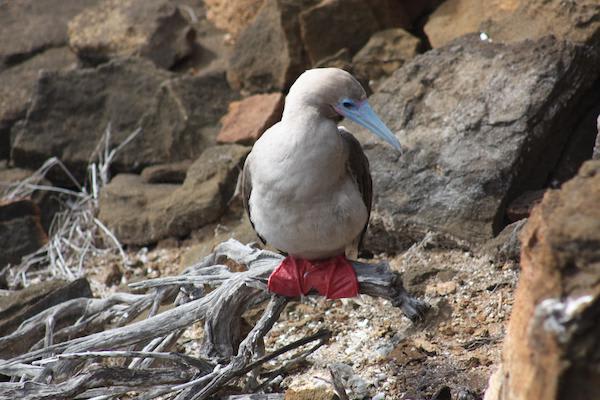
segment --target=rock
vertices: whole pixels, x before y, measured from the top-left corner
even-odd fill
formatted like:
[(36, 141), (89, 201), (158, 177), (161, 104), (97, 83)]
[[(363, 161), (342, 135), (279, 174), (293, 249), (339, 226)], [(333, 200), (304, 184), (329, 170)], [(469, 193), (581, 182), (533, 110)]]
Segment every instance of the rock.
[(282, 93), (272, 93), (270, 94), (260, 94), (251, 96), (242, 100), (230, 103), (228, 113), (221, 119), (222, 127), (217, 137), (217, 142), (222, 143), (234, 143), (250, 145), (256, 141), (267, 129), (280, 120), (283, 111), (284, 97)]
[(376, 33), (372, 36), (364, 47), (353, 57), (354, 75), (360, 79), (371, 80), (376, 80), (390, 75), (408, 61), (416, 56), (421, 43), (419, 39), (403, 29), (398, 28), (381, 31)]
[(485, 400), (586, 399), (595, 398), (600, 391), (600, 362), (598, 356), (600, 343), (600, 225), (600, 161), (591, 161), (584, 164), (575, 178), (562, 186), (561, 190), (551, 190), (546, 194), (542, 203), (535, 208), (522, 234), (521, 273), (503, 349), (502, 364), (492, 378), (485, 396)]
[(486, 21), (481, 24), (480, 30), (486, 32), (493, 41), (515, 42), (527, 39), (536, 39), (548, 35), (553, 35), (559, 38), (575, 42), (584, 43), (598, 48), (600, 44), (600, 3), (595, 0), (581, 0), (574, 2), (566, 2), (559, 0), (520, 0), (518, 8), (509, 15), (504, 14)]
[(141, 174), (142, 180), (146, 183), (169, 183), (180, 184), (184, 182), (187, 171), (192, 164), (192, 160), (186, 160), (176, 163), (162, 164), (146, 167)]
[(19, 200), (6, 203), (7, 202), (0, 203), (0, 243), (2, 243), (0, 250), (0, 269), (8, 264), (17, 264), (21, 261), (21, 257), (31, 253), (38, 249), (46, 243), (48, 239), (41, 224), (40, 215), (40, 211), (37, 205), (29, 200)]
[[(50, 226), (56, 213), (60, 211), (63, 205), (56, 193), (45, 189), (28, 190), (26, 187), (18, 187), (23, 181), (35, 175), (35, 171), (18, 168), (11, 168), (0, 163), (0, 198), (26, 200), (31, 200), (39, 208), (40, 216), (40, 221), (44, 231), (49, 232)], [(33, 180), (33, 183), (48, 187), (52, 186), (52, 183), (46, 179), (42, 178)]]
[(240, 33), (231, 56), (227, 73), (227, 78), (231, 86), (236, 89), (243, 89), (252, 93), (288, 90), (293, 82), (309, 65), (305, 55), (301, 39), (298, 15), (303, 8), (305, 2), (310, 4), (311, 0), (292, 2), (281, 0), (266, 0), (253, 22)]
[[(404, 2), (396, 0), (367, 0), (366, 2), (369, 6), (378, 23), (380, 29), (396, 28), (399, 27), (407, 29), (412, 28), (413, 22), (411, 15), (407, 10), (411, 7), (405, 3), (412, 3), (410, 2)], [(350, 2), (347, 7), (351, 7)], [(426, 3), (425, 1), (417, 3)]]
[(285, 393), (284, 400), (334, 400), (338, 398), (333, 391), (329, 388), (325, 387), (318, 387), (314, 388), (288, 389)]
[(475, 0), (447, 0), (442, 3), (429, 17), (423, 29), (432, 47), (435, 48), (440, 47), (459, 37), (469, 33), (478, 32), (480, 24), (484, 21), (491, 18), (500, 18), (506, 15), (512, 15), (517, 9), (522, 0), (497, 0), (490, 2), (482, 2)]
[(521, 247), (520, 236), (521, 232), (527, 221), (527, 219), (525, 218), (507, 225), (496, 237), (489, 240), (482, 245), (479, 252), (483, 254), (486, 254), (499, 263), (503, 263), (509, 261), (519, 262)]
[(485, 32), (488, 37), (495, 42), (515, 42), (527, 39), (536, 39), (551, 34), (563, 39), (590, 44), (598, 44), (600, 37), (600, 18), (600, 3), (594, 0), (585, 0), (574, 2), (566, 2), (558, 0), (500, 0), (485, 3), (472, 0), (450, 0), (443, 3), (430, 17), (424, 28), (426, 34), (433, 47), (439, 47), (462, 35), (472, 32)]
[[(142, 130), (141, 134), (119, 152), (112, 166), (115, 171), (139, 171), (146, 166), (195, 158), (206, 148), (214, 143), (219, 119), (227, 111), (227, 104), (237, 96), (229, 88), (222, 73), (204, 75), (176, 77), (166, 71), (155, 68), (151, 62), (140, 59), (123, 59), (104, 64), (95, 69), (86, 69), (48, 73), (43, 73), (38, 83), (34, 99), (25, 119), (14, 126), (11, 133), (13, 137), (12, 158), (16, 166), (38, 168), (48, 157), (57, 156), (80, 180), (86, 173), (87, 165), (109, 125), (111, 129), (111, 146), (117, 146), (139, 126)], [(61, 179), (53, 174), (52, 179)]]
[(123, 244), (147, 245), (168, 237), (184, 237), (194, 230), (219, 219), (225, 210), (227, 202), (233, 193), (238, 173), (249, 149), (238, 145), (215, 146), (206, 150), (188, 169), (186, 179), (182, 185), (168, 184), (146, 184), (139, 175), (123, 174), (118, 175), (101, 191), (99, 217), (114, 233)]
[(205, 0), (207, 11), (206, 15), (209, 21), (213, 22), (216, 27), (229, 33), (235, 39), (243, 29), (247, 27), (256, 16), (260, 8), (265, 2), (265, 0), (240, 0), (236, 1), (220, 0)]
[(595, 141), (595, 145), (593, 150), (593, 154), (592, 158), (595, 160), (600, 160), (600, 115), (599, 113), (597, 120), (597, 133)]
[(309, 59), (313, 64), (324, 58), (329, 56), (344, 48), (348, 48), (351, 55), (355, 53), (368, 41), (370, 36), (381, 28), (374, 14), (368, 4), (362, 0), (324, 0), (318, 4), (300, 13), (300, 27), (303, 43)]
[(405, 248), (431, 231), (447, 236), (447, 246), (464, 241), (475, 245), (493, 237), (503, 228), (506, 204), (519, 193), (542, 188), (553, 170), (571, 133), (586, 109), (580, 109), (580, 102), (587, 94), (600, 92), (598, 87), (593, 87), (600, 73), (600, 62), (582, 46), (548, 37), (540, 40), (511, 45), (483, 42), (475, 35), (459, 39), (446, 47), (418, 56), (393, 74), (370, 100), (373, 107), (408, 150), (400, 157), (388, 145), (370, 138), (365, 142), (363, 130), (354, 129), (363, 140), (373, 176), (375, 198), (366, 248), (376, 251), (392, 251)]
[(597, 136), (597, 116), (600, 115), (600, 92), (587, 98), (591, 105), (585, 105), (581, 108), (589, 109), (586, 115), (582, 116), (579, 123), (574, 129), (570, 136), (569, 141), (565, 147), (560, 160), (549, 180), (549, 186), (556, 187), (574, 177), (583, 163), (593, 157), (595, 143)]
[(169, 0), (102, 0), (97, 6), (88, 8), (74, 18), (69, 24), (69, 44), (79, 57), (95, 64), (121, 57), (138, 56), (147, 58), (154, 62), (158, 67), (169, 68), (191, 53), (195, 32), (173, 1)]
[(18, 1), (6, 1), (0, 2), (0, 38), (4, 38), (0, 43), (0, 71), (7, 67), (23, 61), (47, 49), (67, 45), (67, 24), (69, 20), (86, 8), (95, 4), (99, 0), (20, 0)]
[(0, 72), (0, 80), (2, 84), (0, 87), (0, 159), (9, 157), (10, 151), (10, 129), (17, 120), (24, 117), (36, 84), (39, 74), (41, 70), (51, 71), (64, 69), (75, 64), (77, 60), (74, 54), (66, 47), (58, 47), (49, 49), (38, 54), (17, 65)]
[(530, 213), (534, 206), (541, 202), (545, 192), (545, 190), (535, 190), (531, 191), (527, 191), (523, 193), (516, 198), (507, 206), (506, 213), (508, 218), (510, 222), (515, 222), (525, 218), (529, 217)]
[[(49, 308), (76, 298), (92, 298), (92, 293), (89, 283), (84, 277), (71, 282), (59, 280), (51, 280), (31, 285), (24, 289), (13, 291), (7, 296), (0, 297), (0, 330), (2, 334), (0, 350), (0, 358), (8, 359), (27, 352), (33, 345), (44, 337), (45, 332), (42, 324), (41, 329), (11, 340), (7, 336), (18, 328), (23, 322)], [(55, 332), (69, 324), (71, 325), (75, 323), (74, 317), (68, 313), (59, 313), (60, 317), (55, 320)]]

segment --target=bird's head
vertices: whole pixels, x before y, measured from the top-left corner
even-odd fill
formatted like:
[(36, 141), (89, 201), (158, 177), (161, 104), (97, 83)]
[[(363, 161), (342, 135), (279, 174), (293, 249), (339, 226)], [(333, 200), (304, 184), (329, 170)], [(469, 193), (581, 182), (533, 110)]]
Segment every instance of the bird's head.
[(286, 109), (289, 102), (294, 102), (299, 104), (315, 106), (321, 114), (331, 119), (338, 121), (345, 117), (366, 128), (374, 134), (394, 147), (397, 151), (401, 152), (401, 146), (397, 138), (375, 113), (367, 101), (366, 93), (363, 87), (350, 73), (338, 68), (316, 68), (304, 72), (293, 84), (286, 99)]

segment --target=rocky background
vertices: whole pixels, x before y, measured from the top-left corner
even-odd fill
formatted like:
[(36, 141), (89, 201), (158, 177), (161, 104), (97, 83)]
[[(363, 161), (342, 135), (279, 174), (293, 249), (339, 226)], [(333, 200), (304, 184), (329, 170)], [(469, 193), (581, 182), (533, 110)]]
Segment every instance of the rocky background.
[[(278, 344), (325, 325), (337, 332), (334, 340), (294, 374), (283, 379), (269, 390), (286, 391), (286, 399), (331, 398), (329, 386), (316, 379), (330, 363), (342, 363), (353, 398), (449, 398), (482, 398), (492, 375), (485, 399), (593, 399), (600, 394), (600, 111), (600, 4), (595, 0), (404, 1), (400, 0), (23, 0), (0, 2), (0, 334), (6, 335), (32, 314), (53, 304), (48, 298), (105, 295), (136, 280), (178, 272), (210, 251), (213, 245), (232, 236), (246, 243), (256, 239), (241, 209), (235, 190), (238, 175), (253, 142), (281, 116), (286, 91), (305, 68), (328, 66), (347, 68), (370, 89), (370, 103), (409, 151), (400, 157), (350, 123), (346, 124), (362, 142), (371, 164), (375, 197), (364, 257), (386, 258), (404, 277), (406, 286), (435, 306), (422, 327), (412, 327), (385, 302), (366, 299), (342, 303), (308, 298), (288, 309), (286, 320), (276, 325), (271, 341)], [(90, 232), (89, 251), (79, 249), (73, 265), (59, 257), (51, 260), (49, 273), (43, 260), (57, 248), (68, 224), (71, 236)], [(87, 218), (69, 219), (81, 198), (90, 199)], [(193, 344), (179, 343), (179, 350), (194, 352)], [(91, 285), (67, 283), (86, 276)], [(189, 332), (188, 339), (199, 339), (202, 331)], [(513, 292), (519, 274), (521, 278), (513, 305)]]

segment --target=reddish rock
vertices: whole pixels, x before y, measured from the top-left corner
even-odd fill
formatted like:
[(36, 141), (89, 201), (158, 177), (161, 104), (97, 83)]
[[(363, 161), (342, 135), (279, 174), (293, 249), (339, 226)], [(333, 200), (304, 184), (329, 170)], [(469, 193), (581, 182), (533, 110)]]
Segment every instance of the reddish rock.
[(206, 15), (209, 21), (213, 22), (215, 26), (231, 34), (233, 38), (237, 37), (242, 30), (251, 23), (256, 16), (261, 7), (265, 2), (265, 0), (238, 0), (234, 1), (228, 0), (205, 0), (206, 11)]
[(250, 145), (254, 142), (271, 126), (281, 119), (284, 102), (284, 96), (280, 93), (273, 93), (269, 94), (262, 94), (251, 96), (243, 100), (230, 103), (228, 112), (222, 119), (222, 128), (217, 137), (218, 143), (234, 143)]
[(581, 400), (596, 399), (600, 390), (600, 263), (600, 160), (585, 163), (575, 178), (563, 185), (562, 189), (548, 191), (539, 206), (535, 207), (522, 235), (521, 275), (505, 341), (501, 368), (492, 376), (485, 400), (556, 400), (560, 399)]

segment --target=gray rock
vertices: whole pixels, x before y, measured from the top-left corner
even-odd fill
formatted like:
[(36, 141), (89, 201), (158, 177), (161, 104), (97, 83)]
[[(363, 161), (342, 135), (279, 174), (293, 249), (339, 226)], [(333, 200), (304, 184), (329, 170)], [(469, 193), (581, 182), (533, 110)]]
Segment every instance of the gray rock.
[(8, 264), (17, 264), (21, 261), (21, 257), (31, 253), (38, 249), (46, 243), (48, 239), (41, 224), (40, 215), (40, 211), (37, 205), (29, 200), (17, 200), (0, 205), (0, 269)]
[(11, 132), (13, 139), (12, 158), (16, 166), (37, 168), (50, 156), (58, 156), (79, 179), (86, 173), (86, 167), (107, 127), (111, 126), (111, 145), (117, 145), (139, 126), (143, 132), (120, 152), (113, 165), (115, 171), (138, 171), (146, 166), (195, 158), (206, 148), (214, 143), (219, 119), (227, 110), (228, 103), (237, 97), (228, 86), (223, 73), (205, 75), (177, 77), (154, 66), (151, 62), (141, 59), (123, 59), (104, 64), (95, 69), (85, 69), (42, 74), (37, 85), (35, 96), (24, 120), (15, 125)]
[[(11, 358), (28, 351), (33, 345), (44, 337), (44, 330), (40, 329), (18, 337), (11, 337), (7, 335), (17, 329), (21, 323), (47, 309), (54, 306), (76, 298), (92, 298), (92, 293), (89, 283), (84, 277), (71, 282), (59, 280), (51, 280), (32, 285), (21, 290), (12, 291), (9, 295), (0, 297), (0, 332), (4, 333), (1, 339), (0, 356), (5, 359)], [(57, 314), (55, 321), (56, 331), (65, 326), (74, 324), (77, 317), (64, 312)]]
[(195, 36), (195, 32), (174, 2), (170, 0), (103, 0), (97, 6), (86, 9), (69, 23), (69, 44), (79, 57), (94, 63), (102, 63), (114, 58), (133, 56), (141, 56), (149, 59), (161, 68), (169, 68), (192, 52), (192, 46)]
[(502, 229), (505, 204), (521, 192), (542, 188), (558, 161), (569, 134), (586, 110), (579, 109), (581, 99), (600, 88), (592, 87), (600, 73), (600, 62), (582, 46), (557, 40), (552, 37), (510, 45), (483, 42), (476, 36), (466, 36), (443, 48), (434, 50), (417, 57), (396, 72), (369, 101), (409, 150), (400, 157), (388, 146), (369, 138), (365, 147), (370, 160), (376, 194), (368, 244), (373, 250), (392, 251), (403, 248), (433, 231), (446, 235), (451, 245), (456, 239), (478, 244), (491, 238)]
[(316, 2), (310, 0), (291, 2), (280, 0), (267, 0), (252, 23), (240, 33), (231, 56), (227, 76), (228, 80), (232, 87), (246, 90), (253, 93), (275, 91), (288, 89), (294, 81), (309, 65), (305, 55), (301, 39), (298, 15), (303, 8), (304, 3), (308, 4)]
[(41, 70), (51, 71), (64, 69), (76, 64), (78, 58), (66, 47), (49, 49), (33, 56), (26, 61), (0, 72), (0, 107), (0, 159), (9, 157), (10, 151), (10, 129), (17, 120), (24, 117)]
[(227, 201), (231, 198), (239, 171), (249, 148), (237, 145), (226, 145), (208, 148), (189, 168), (183, 185), (167, 184), (146, 184), (139, 175), (123, 174), (117, 175), (101, 192), (99, 217), (115, 234), (120, 241), (126, 244), (146, 245), (168, 237), (184, 237), (192, 231), (219, 219), (225, 210)]
[(307, 9), (300, 14), (300, 28), (303, 42), (309, 59), (312, 64), (335, 53), (344, 48), (348, 48), (351, 54), (356, 53), (368, 40), (370, 36), (381, 28), (373, 12), (366, 1), (360, 0), (331, 0), (324, 1), (313, 7)]
[(68, 21), (87, 7), (97, 4), (98, 0), (21, 0), (17, 1), (0, 1), (0, 53), (0, 70), (20, 62), (48, 48), (67, 45), (67, 25)]
[(520, 259), (521, 244), (520, 239), (520, 235), (523, 228), (527, 222), (527, 218), (525, 218), (506, 226), (495, 238), (491, 239), (482, 245), (479, 252), (487, 255), (497, 262), (502, 263), (508, 261), (513, 261), (518, 262)]

